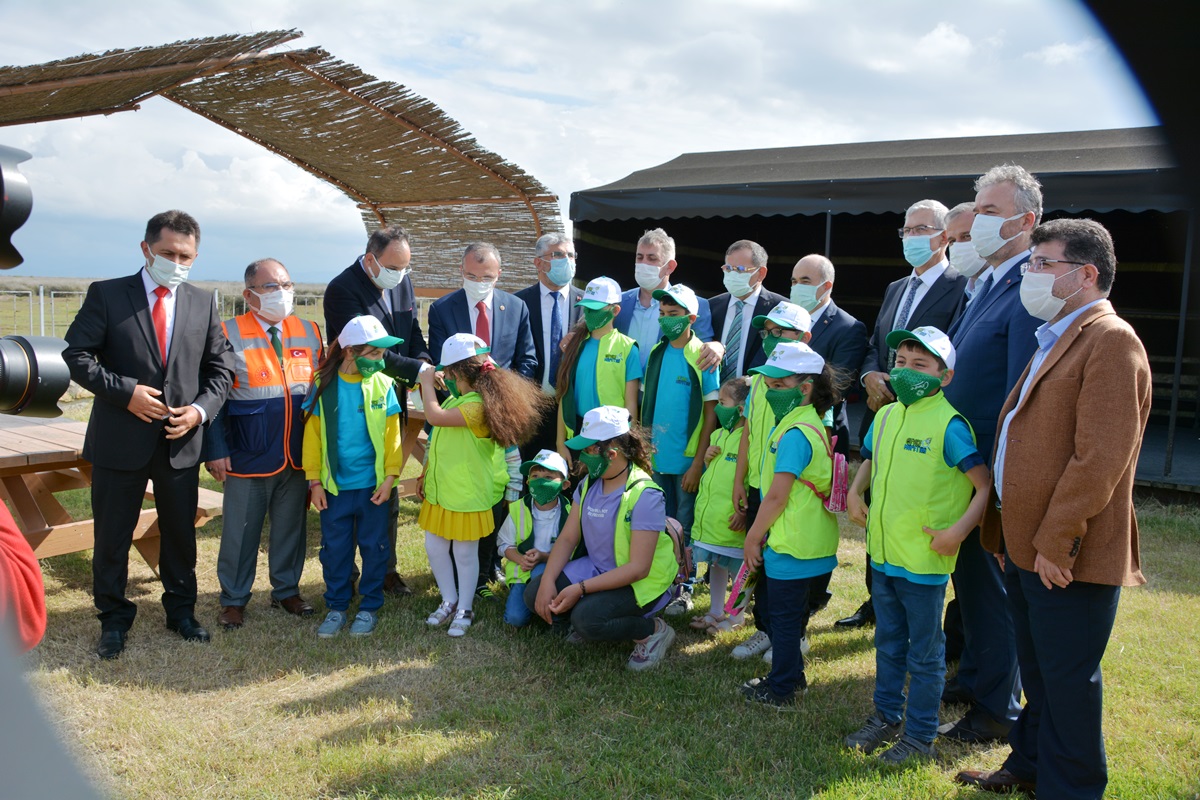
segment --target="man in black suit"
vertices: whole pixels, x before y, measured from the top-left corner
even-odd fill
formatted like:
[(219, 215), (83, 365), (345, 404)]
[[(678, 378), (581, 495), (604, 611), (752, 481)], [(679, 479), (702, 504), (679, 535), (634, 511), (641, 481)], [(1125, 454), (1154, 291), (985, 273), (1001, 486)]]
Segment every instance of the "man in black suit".
[[(388, 334), (403, 339), (384, 353), (385, 373), (397, 380), (397, 395), (402, 406), (406, 405), (407, 387), (415, 383), (422, 365), (431, 361), (420, 326), (409, 270), (411, 251), (408, 235), (399, 225), (380, 228), (369, 236), (365, 254), (329, 282), (324, 297), (324, 312), (327, 340), (331, 346), (348, 321), (357, 316), (370, 315), (380, 320)], [(383, 591), (392, 595), (412, 594), (396, 570), (396, 536), (398, 520), (398, 492), (393, 490), (390, 502), (390, 549)]]
[[(949, 241), (946, 231), (947, 206), (936, 200), (926, 199), (913, 204), (906, 212), (904, 226), (898, 232), (903, 244), (904, 258), (913, 267), (910, 275), (892, 282), (887, 288), (861, 368), (861, 382), (868, 395), (868, 410), (860, 426), (859, 437), (863, 439), (877, 409), (896, 399), (889, 385), (889, 375), (895, 356), (884, 340), (892, 330), (931, 326), (946, 332), (963, 309), (967, 280), (949, 265), (946, 256)], [(869, 597), (854, 614), (834, 624), (843, 627), (860, 627), (874, 623), (874, 611)], [(871, 568), (867, 564), (866, 583), (869, 595), (871, 585)]]
[(730, 245), (725, 254), (725, 262), (722, 267), (724, 285), (727, 292), (713, 298), (709, 303), (714, 333), (724, 346), (724, 353), (720, 368), (720, 384), (734, 376), (747, 374), (748, 370), (765, 363), (766, 357), (760, 339), (750, 325), (754, 316), (766, 316), (778, 303), (789, 299), (768, 290), (762, 285), (767, 273), (768, 255), (762, 246), (750, 240), (739, 240)]
[(196, 621), (194, 611), (197, 594), (195, 524), (203, 425), (220, 411), (233, 380), (233, 358), (211, 295), (184, 282), (197, 256), (200, 232), (197, 222), (183, 211), (160, 212), (149, 220), (141, 247), (146, 266), (130, 277), (94, 282), (67, 333), (64, 358), (75, 381), (95, 394), (82, 454), (92, 465), (92, 507), (95, 524), (93, 564), (94, 596), (102, 631), (97, 653), (104, 660), (118, 657), (138, 609), (125, 596), (128, 573), (128, 555), (148, 481), (153, 481), (160, 534), (160, 570), (167, 627), (190, 641), (209, 641), (209, 633)]
[[(539, 238), (535, 245), (534, 264), (539, 281), (515, 293), (527, 305), (537, 364), (533, 377), (549, 396), (555, 393), (560, 340), (580, 318), (581, 309), (575, 305), (582, 297), (582, 291), (572, 284), (575, 273), (576, 254), (572, 240), (563, 233), (548, 233)], [(541, 449), (555, 450), (555, 411), (547, 414), (534, 438), (522, 448), (522, 461), (528, 461)]]

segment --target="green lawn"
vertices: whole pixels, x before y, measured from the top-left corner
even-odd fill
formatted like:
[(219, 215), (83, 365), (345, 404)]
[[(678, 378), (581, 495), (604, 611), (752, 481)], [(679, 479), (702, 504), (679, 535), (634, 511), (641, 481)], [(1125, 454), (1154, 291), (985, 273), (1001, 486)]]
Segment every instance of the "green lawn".
[[(412, 504), (405, 504), (401, 534), (401, 570), (417, 593), (411, 599), (387, 600), (374, 638), (318, 641), (315, 621), (300, 621), (268, 608), (265, 555), (260, 559), (258, 588), (242, 630), (227, 633), (216, 626), (219, 519), (202, 531), (199, 543), (200, 618), (214, 633), (211, 645), (189, 645), (164, 629), (159, 584), (135, 554), (129, 592), (141, 611), (120, 661), (99, 663), (92, 652), (99, 632), (90, 599), (90, 560), (86, 553), (43, 561), (50, 618), (46, 640), (28, 659), (33, 685), (89, 773), (118, 796), (139, 798), (730, 797), (916, 798), (983, 797), (951, 783), (958, 768), (999, 766), (1006, 749), (941, 744), (938, 761), (908, 770), (886, 770), (839, 744), (869, 713), (874, 671), (871, 632), (836, 632), (831, 625), (863, 599), (861, 531), (845, 526), (832, 604), (813, 620), (808, 694), (797, 711), (781, 712), (746, 705), (736, 690), (741, 682), (765, 671), (762, 662), (734, 662), (728, 652), (749, 630), (713, 640), (692, 632), (679, 619), (679, 639), (668, 660), (653, 672), (635, 675), (623, 669), (629, 647), (597, 645), (575, 648), (533, 630), (511, 631), (501, 621), (503, 599), (479, 604), (479, 623), (460, 641), (422, 622), (437, 602)], [(1195, 685), (1200, 669), (1200, 509), (1154, 505), (1142, 507), (1143, 559), (1149, 585), (1126, 591), (1104, 665), (1111, 798), (1196, 798), (1200, 789), (1200, 692)], [(318, 522), (312, 514), (303, 593), (321, 607)], [(86, 513), (86, 493), (69, 498), (74, 513)]]

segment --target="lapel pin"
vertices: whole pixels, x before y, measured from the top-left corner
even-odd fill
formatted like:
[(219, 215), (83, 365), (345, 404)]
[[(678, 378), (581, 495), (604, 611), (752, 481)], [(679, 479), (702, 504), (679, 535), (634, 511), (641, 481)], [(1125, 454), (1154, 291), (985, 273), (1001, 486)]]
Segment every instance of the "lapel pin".
[(504, 305), (500, 305), (499, 308), (500, 311), (504, 311), (505, 310), (505, 306)]

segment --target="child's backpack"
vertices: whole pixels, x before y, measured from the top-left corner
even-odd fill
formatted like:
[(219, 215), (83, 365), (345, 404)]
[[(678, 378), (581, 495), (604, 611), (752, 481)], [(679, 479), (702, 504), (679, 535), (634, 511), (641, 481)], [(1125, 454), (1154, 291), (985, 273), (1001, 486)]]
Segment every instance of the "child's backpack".
[(823, 432), (809, 423), (800, 423), (803, 427), (807, 427), (821, 434), (821, 439), (826, 443), (827, 453), (833, 460), (830, 492), (828, 496), (821, 494), (812, 483), (801, 479), (802, 483), (807, 486), (822, 499), (825, 508), (833, 513), (843, 512), (847, 510), (848, 480), (848, 470), (846, 458), (843, 454), (834, 452), (834, 447), (837, 441), (836, 435), (827, 440)]
[(673, 584), (678, 585), (687, 582), (690, 578), (693, 569), (692, 550), (685, 545), (683, 528), (680, 522), (673, 518), (666, 517), (665, 533), (671, 538), (678, 567)]

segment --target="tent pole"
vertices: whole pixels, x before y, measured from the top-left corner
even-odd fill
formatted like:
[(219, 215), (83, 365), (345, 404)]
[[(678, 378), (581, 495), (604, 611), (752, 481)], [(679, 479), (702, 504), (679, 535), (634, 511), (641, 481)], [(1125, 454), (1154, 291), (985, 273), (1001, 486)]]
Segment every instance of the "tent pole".
[(1173, 458), (1173, 447), (1176, 430), (1184, 353), (1185, 334), (1190, 288), (1190, 278), (1193, 258), (1196, 222), (1195, 209), (1189, 211), (1187, 236), (1185, 250), (1176, 349), (1175, 365), (1172, 388), (1163, 476), (1167, 477), (1171, 474)]
[(831, 234), (832, 212), (827, 210), (826, 214), (824, 255), (827, 259), (831, 257)]

